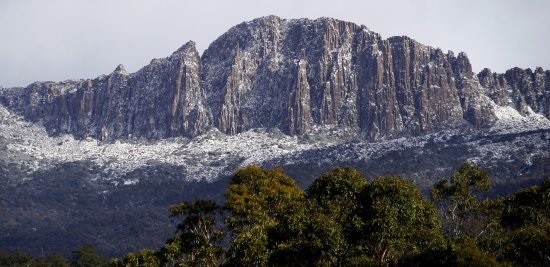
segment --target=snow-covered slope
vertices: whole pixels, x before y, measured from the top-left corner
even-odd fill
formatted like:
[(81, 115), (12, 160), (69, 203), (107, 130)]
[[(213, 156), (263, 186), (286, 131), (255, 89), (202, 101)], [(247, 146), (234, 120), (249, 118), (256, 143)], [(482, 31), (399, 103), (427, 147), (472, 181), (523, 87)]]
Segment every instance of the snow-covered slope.
[(521, 115), (517, 110), (512, 107), (508, 106), (499, 106), (495, 104), (494, 105), (495, 114), (498, 119), (496, 123), (490, 128), (490, 132), (497, 133), (515, 133), (540, 129), (546, 129), (550, 128), (550, 120), (544, 116), (540, 114), (536, 113), (529, 107), (527, 107), (526, 115)]
[[(462, 161), (474, 161), (490, 171), (499, 190), (514, 188), (541, 178), (550, 173), (550, 122), (545, 117), (533, 112), (522, 116), (514, 108), (495, 106), (497, 121), (490, 129), (478, 130), (468, 127), (437, 132), (431, 134), (368, 141), (363, 137), (350, 135), (346, 129), (326, 126), (313, 128), (299, 136), (289, 136), (276, 129), (255, 129), (228, 136), (213, 128), (192, 139), (180, 137), (149, 141), (141, 139), (129, 139), (107, 142), (89, 138), (80, 141), (69, 135), (49, 136), (40, 122), (32, 124), (0, 105), (0, 204), (0, 247), (14, 249), (19, 248), (39, 252), (40, 244), (60, 244), (56, 246), (47, 245), (54, 251), (69, 253), (74, 247), (65, 237), (70, 230), (72, 242), (96, 243), (102, 252), (117, 255), (146, 247), (153, 248), (159, 247), (172, 228), (166, 217), (166, 209), (169, 204), (185, 199), (202, 198), (221, 198), (227, 178), (236, 167), (256, 163), (266, 167), (282, 166), (305, 187), (319, 174), (335, 166), (355, 166), (371, 177), (379, 175), (396, 174), (406, 176), (426, 190), (434, 181), (448, 174)], [(140, 229), (138, 235), (131, 229)]]
[[(364, 141), (360, 137), (346, 138), (345, 130), (323, 129), (318, 128), (298, 137), (286, 135), (275, 129), (256, 129), (233, 135), (226, 135), (213, 128), (206, 133), (191, 139), (181, 137), (152, 141), (133, 139), (108, 143), (89, 138), (78, 141), (71, 135), (49, 136), (43, 126), (28, 121), (0, 106), (0, 147), (3, 151), (0, 160), (6, 164), (16, 165), (28, 174), (40, 170), (48, 169), (63, 162), (88, 161), (102, 167), (108, 175), (101, 179), (112, 179), (113, 184), (136, 184), (137, 180), (130, 182), (117, 180), (124, 175), (143, 166), (165, 164), (183, 167), (189, 180), (199, 180), (214, 181), (220, 177), (229, 175), (232, 170), (228, 170), (227, 166), (253, 164), (288, 165), (311, 162), (320, 163), (366, 161), (390, 152), (424, 147), (429, 142), (444, 143), (457, 136), (472, 142), (471, 146), (479, 151), (479, 155), (472, 155), (471, 160), (478, 161), (491, 151), (495, 161), (500, 158), (505, 159), (527, 142), (533, 146), (532, 154), (545, 155), (549, 152), (538, 149), (544, 142), (536, 139), (513, 143), (475, 143), (477, 136), (496, 138), (505, 135), (526, 133), (539, 130), (550, 129), (550, 121), (541, 115), (531, 112), (523, 116), (511, 107), (494, 106), (498, 120), (490, 129), (481, 132), (470, 130), (470, 135), (462, 129), (444, 131), (428, 135), (376, 141)], [(324, 151), (313, 159), (304, 155), (311, 151)]]
[(24, 88), (0, 88), (0, 247), (38, 249), (37, 238), (47, 244), (63, 244), (59, 249), (71, 252), (60, 231), (70, 231), (78, 242), (99, 241), (105, 251), (123, 252), (147, 247), (159, 231), (166, 231), (165, 207), (176, 201), (207, 197), (220, 199), (230, 174), (239, 166), (257, 164), (266, 167), (282, 166), (304, 187), (322, 172), (336, 166), (355, 166), (370, 177), (391, 174), (404, 175), (425, 189), (464, 161), (474, 161), (494, 174), (497, 193), (550, 175), (550, 71), (514, 68), (501, 75), (486, 69), (475, 75), (465, 53), (444, 52), (404, 36), (385, 38), (361, 25), (329, 18), (290, 20), (270, 16), (237, 25), (221, 36), (200, 57), (193, 42), (189, 42), (168, 57), (154, 60), (136, 73), (128, 74), (121, 65), (110, 74), (87, 80), (34, 83)]
[(270, 131), (263, 129), (252, 130), (235, 135), (225, 135), (214, 128), (205, 134), (191, 139), (180, 137), (160, 140), (151, 142), (143, 140), (134, 140), (116, 141), (112, 143), (103, 142), (90, 138), (83, 140), (77, 140), (69, 135), (50, 137), (42, 126), (26, 121), (0, 106), (0, 141), (3, 146), (1, 160), (9, 164), (20, 164), (29, 174), (40, 169), (46, 169), (63, 162), (80, 161), (90, 161), (102, 167), (115, 178), (145, 165), (160, 164), (167, 164), (181, 166), (185, 168), (189, 178), (195, 180), (212, 180), (217, 178), (223, 171), (228, 164), (239, 161), (242, 165), (253, 164), (260, 164), (264, 161), (305, 150), (333, 145), (338, 142), (329, 138), (315, 142), (307, 142), (300, 140), (295, 136), (287, 136), (276, 130)]

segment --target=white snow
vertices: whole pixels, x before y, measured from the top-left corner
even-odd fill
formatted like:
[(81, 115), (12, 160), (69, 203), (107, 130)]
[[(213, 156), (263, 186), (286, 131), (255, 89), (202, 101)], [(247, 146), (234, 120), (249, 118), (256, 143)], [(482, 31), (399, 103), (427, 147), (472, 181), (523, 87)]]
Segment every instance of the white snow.
[(491, 127), (490, 132), (513, 133), (533, 130), (546, 129), (550, 129), (550, 122), (547, 118), (542, 115), (535, 112), (528, 107), (527, 111), (525, 116), (521, 115), (517, 110), (512, 107), (508, 106), (500, 106), (493, 103), (493, 108), (498, 121)]
[[(166, 139), (153, 142), (138, 140), (125, 142), (105, 143), (94, 139), (76, 140), (71, 135), (66, 135), (50, 138), (43, 127), (25, 121), (0, 106), (0, 141), (4, 140), (6, 147), (4, 158), (8, 163), (24, 164), (31, 172), (41, 169), (48, 169), (56, 163), (85, 160), (91, 161), (104, 167), (116, 177), (140, 167), (153, 163), (162, 163), (183, 166), (187, 171), (189, 179), (196, 180), (210, 180), (222, 173), (228, 164), (238, 159), (243, 161), (241, 165), (258, 164), (269, 159), (282, 156), (302, 150), (316, 148), (332, 144), (332, 141), (309, 143), (299, 141), (298, 138), (264, 130), (253, 130), (231, 136), (225, 135), (214, 129), (208, 133), (190, 140), (183, 138)], [(125, 185), (134, 184), (139, 181), (123, 181)]]
[[(387, 152), (417, 147), (421, 148), (431, 140), (443, 142), (453, 136), (464, 135), (460, 130), (450, 130), (423, 136), (383, 140), (376, 142), (367, 142), (357, 139), (351, 143), (348, 130), (329, 125), (312, 128), (303, 137), (289, 136), (275, 130), (257, 129), (234, 135), (225, 135), (215, 129), (193, 139), (174, 138), (155, 141), (137, 140), (117, 141), (113, 143), (102, 142), (94, 139), (76, 140), (70, 135), (50, 137), (41, 125), (25, 121), (0, 105), (0, 159), (7, 164), (17, 164), (30, 173), (39, 170), (49, 169), (58, 163), (87, 160), (104, 167), (115, 184), (130, 186), (139, 183), (139, 179), (119, 180), (122, 175), (141, 167), (154, 164), (168, 164), (180, 166), (185, 170), (188, 180), (212, 180), (233, 170), (227, 167), (237, 162), (242, 166), (252, 164), (259, 164), (274, 160), (286, 164), (298, 163), (304, 160), (301, 152), (323, 150), (318, 163), (338, 161), (366, 161)], [(543, 147), (547, 144), (535, 139), (534, 135), (521, 136), (505, 142), (485, 143), (472, 139), (470, 146), (479, 152), (479, 158), (469, 159), (475, 162), (483, 158), (508, 159), (518, 150), (531, 148), (525, 161), (529, 163), (532, 157), (550, 153)], [(488, 131), (488, 135), (497, 135), (541, 129), (550, 129), (550, 121), (543, 116), (529, 110), (524, 117), (511, 107), (503, 107), (494, 105), (494, 109), (498, 120)]]

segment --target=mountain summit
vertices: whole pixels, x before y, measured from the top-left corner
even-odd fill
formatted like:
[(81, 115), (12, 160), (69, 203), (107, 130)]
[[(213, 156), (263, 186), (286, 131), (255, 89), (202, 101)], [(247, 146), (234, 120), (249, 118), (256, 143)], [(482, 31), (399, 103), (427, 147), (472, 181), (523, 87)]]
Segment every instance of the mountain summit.
[(159, 248), (173, 231), (165, 209), (170, 204), (197, 199), (221, 199), (226, 189), (228, 178), (239, 166), (258, 165), (268, 168), (281, 166), (304, 188), (323, 172), (338, 166), (354, 166), (369, 178), (386, 175), (398, 175), (409, 178), (425, 191), (442, 177), (449, 177), (462, 162), (473, 162), (490, 171), (493, 177), (494, 193), (502, 194), (539, 181), (550, 174), (550, 71), (514, 68), (501, 75), (487, 69), (474, 74), (466, 54), (441, 51), (403, 36), (385, 39), (366, 27), (329, 18), (288, 20), (270, 16), (239, 24), (221, 36), (200, 56), (192, 40), (166, 58), (155, 59), (136, 73), (128, 73), (121, 64), (109, 74), (92, 79), (57, 82), (36, 82), (24, 88), (0, 88), (0, 220), (0, 249), (25, 249), (36, 254), (57, 251), (70, 255), (76, 244), (97, 244), (100, 252), (114, 257), (144, 248)]
[(449, 52), (421, 44), (409, 37), (399, 36), (386, 39), (364, 26), (331, 18), (286, 20), (275, 16), (267, 16), (237, 25), (215, 40), (200, 58), (193, 41), (188, 42), (167, 58), (152, 60), (150, 64), (135, 73), (128, 74), (120, 64), (111, 74), (93, 79), (61, 82), (36, 82), (24, 88), (2, 89), (0, 96), (0, 103), (33, 122), (41, 121), (50, 135), (71, 134), (80, 139), (90, 137), (102, 140), (112, 140), (122, 138), (140, 138), (157, 139), (180, 136), (194, 137), (214, 127), (227, 134), (234, 134), (256, 128), (277, 128), (289, 135), (299, 135), (318, 127), (346, 129), (350, 135), (360, 134), (370, 139), (406, 135), (419, 135), (442, 129), (461, 127), (486, 128), (497, 120), (495, 113), (499, 107), (511, 107), (521, 114), (539, 113), (550, 119), (550, 71), (513, 69), (503, 74), (495, 74), (486, 69), (478, 74), (474, 74), (466, 54)]

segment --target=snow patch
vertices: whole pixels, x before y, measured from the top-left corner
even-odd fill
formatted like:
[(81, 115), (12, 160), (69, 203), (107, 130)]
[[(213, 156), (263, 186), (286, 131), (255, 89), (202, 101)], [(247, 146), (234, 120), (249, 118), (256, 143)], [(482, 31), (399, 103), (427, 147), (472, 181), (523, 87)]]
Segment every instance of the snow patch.
[[(327, 139), (319, 142), (304, 142), (296, 137), (285, 135), (279, 132), (262, 129), (252, 130), (232, 136), (225, 135), (215, 129), (191, 140), (184, 138), (177, 138), (165, 139), (152, 142), (141, 140), (117, 141), (113, 143), (105, 143), (94, 139), (76, 140), (69, 134), (50, 138), (43, 127), (26, 121), (0, 106), (0, 150), (3, 143), (5, 148), (4, 154), (0, 159), (8, 163), (25, 164), (26, 169), (31, 173), (40, 169), (48, 169), (58, 163), (80, 161), (90, 161), (105, 168), (108, 172), (113, 174), (111, 179), (116, 179), (124, 174), (141, 167), (153, 164), (170, 164), (184, 167), (189, 180), (211, 180), (228, 171), (226, 167), (235, 162), (241, 162), (241, 166), (252, 164), (259, 164), (272, 158), (281, 157), (298, 151), (311, 149), (331, 145), (336, 141)], [(121, 183), (129, 186), (139, 181), (127, 180)]]
[(550, 129), (550, 122), (547, 118), (542, 115), (535, 112), (529, 107), (527, 109), (526, 115), (521, 115), (517, 110), (512, 107), (508, 106), (500, 106), (493, 103), (493, 109), (498, 120), (495, 124), (491, 127), (490, 132), (513, 133), (536, 130), (545, 129)]
[[(310, 128), (308, 132), (300, 137), (286, 135), (277, 130), (256, 129), (234, 135), (226, 135), (215, 129), (189, 140), (181, 137), (152, 141), (132, 139), (107, 143), (90, 138), (83, 140), (76, 140), (70, 135), (50, 137), (43, 127), (25, 120), (0, 105), (0, 160), (7, 164), (16, 164), (31, 173), (38, 170), (46, 170), (60, 163), (79, 161), (88, 161), (104, 168), (108, 178), (114, 184), (129, 186), (139, 183), (138, 179), (119, 179), (125, 174), (142, 167), (161, 164), (180, 166), (186, 174), (187, 180), (202, 180), (211, 181), (223, 175), (229, 175), (235, 166), (269, 163), (276, 165), (283, 165), (304, 162), (304, 153), (315, 155), (317, 164), (335, 162), (368, 161), (388, 152), (414, 148), (422, 148), (431, 142), (444, 143), (457, 135), (467, 139), (468, 134), (458, 129), (445, 131), (427, 135), (368, 142), (356, 137), (346, 136), (352, 130), (340, 128), (335, 125), (327, 125)], [(549, 153), (545, 148), (548, 144), (533, 135), (521, 136), (504, 142), (480, 142), (473, 138), (469, 146), (479, 152), (479, 157), (470, 159), (472, 161), (484, 159), (506, 159), (521, 152), (526, 152), (525, 163), (530, 164), (535, 157)], [(550, 121), (543, 116), (529, 110), (524, 117), (511, 107), (503, 107), (495, 105), (494, 109), (498, 120), (487, 134), (496, 136), (542, 129), (550, 129)], [(417, 153), (424, 153), (422, 149)]]

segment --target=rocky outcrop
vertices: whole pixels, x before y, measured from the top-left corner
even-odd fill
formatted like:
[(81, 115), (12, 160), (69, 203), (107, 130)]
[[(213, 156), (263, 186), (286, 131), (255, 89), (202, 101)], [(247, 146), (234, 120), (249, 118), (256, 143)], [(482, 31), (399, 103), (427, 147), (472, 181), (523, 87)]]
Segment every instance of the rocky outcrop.
[(104, 140), (133, 137), (154, 138), (163, 138), (175, 136), (194, 136), (203, 132), (209, 127), (208, 111), (204, 104), (204, 98), (200, 83), (200, 58), (193, 42), (190, 42), (167, 58), (154, 60), (147, 66), (133, 74), (128, 74), (121, 64), (111, 74), (91, 80), (68, 81), (59, 83), (49, 82), (38, 82), (22, 89), (13, 89), (0, 96), (1, 103), (14, 109), (31, 121), (41, 121), (49, 133), (54, 135), (68, 133), (80, 138), (92, 137)]
[(223, 132), (231, 134), (257, 127), (277, 127), (290, 134), (301, 133), (314, 126), (327, 126), (344, 127), (356, 132), (362, 132), (372, 138), (404, 133), (418, 134), (432, 131), (439, 128), (462, 125), (465, 119), (477, 127), (488, 126), (495, 118), (472, 71), (468, 60), (463, 53), (456, 57), (451, 53), (445, 54), (440, 50), (425, 46), (407, 37), (395, 37), (385, 40), (364, 26), (328, 18), (313, 20), (285, 20), (271, 16), (238, 25), (216, 40), (205, 52), (202, 58), (205, 90), (215, 125)]
[(484, 69), (477, 75), (481, 84), (485, 89), (488, 96), (496, 103), (502, 106), (509, 105), (513, 107), (522, 114), (527, 114), (533, 112), (539, 113), (544, 115), (550, 119), (550, 71), (544, 71), (541, 67), (534, 70), (528, 69), (512, 68), (503, 74), (492, 73), (489, 69)]
[(496, 119), (494, 105), (511, 105), (523, 113), (534, 112), (550, 115), (550, 71), (513, 69), (504, 74), (495, 74), (487, 70), (475, 75), (465, 53), (456, 54), (421, 44), (410, 38), (401, 36), (384, 39), (364, 26), (329, 18), (290, 20), (270, 16), (237, 25), (214, 41), (200, 58), (192, 42), (185, 45), (168, 58), (156, 59), (136, 73), (128, 74), (121, 65), (113, 73), (91, 80), (35, 83), (23, 89), (1, 89), (0, 102), (33, 121), (41, 121), (51, 134), (70, 133), (79, 138), (91, 137), (109, 140), (132, 137), (157, 139), (175, 136), (195, 136), (214, 126), (226, 134), (234, 134), (258, 127), (277, 128), (288, 134), (302, 134), (313, 128), (345, 128), (349, 135), (361, 134), (372, 139), (402, 135), (415, 135), (432, 132), (440, 129), (466, 126), (477, 128), (489, 127)]

